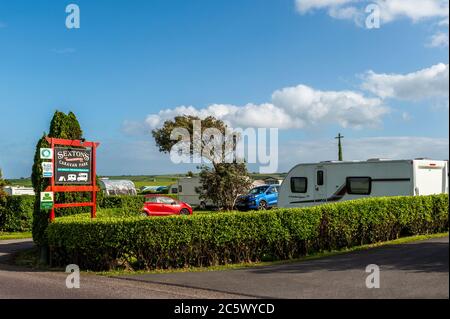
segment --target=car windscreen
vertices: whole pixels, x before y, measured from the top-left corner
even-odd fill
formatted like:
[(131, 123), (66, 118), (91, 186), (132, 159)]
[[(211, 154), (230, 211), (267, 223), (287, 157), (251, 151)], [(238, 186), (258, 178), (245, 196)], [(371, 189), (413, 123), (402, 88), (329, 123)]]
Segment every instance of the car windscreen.
[(268, 186), (262, 186), (254, 188), (249, 191), (249, 194), (254, 195), (258, 195), (264, 193), (268, 188)]

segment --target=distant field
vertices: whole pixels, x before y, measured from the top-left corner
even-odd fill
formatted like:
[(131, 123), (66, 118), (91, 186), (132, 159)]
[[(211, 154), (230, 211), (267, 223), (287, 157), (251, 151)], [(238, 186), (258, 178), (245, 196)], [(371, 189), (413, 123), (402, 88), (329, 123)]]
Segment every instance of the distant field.
[[(120, 176), (100, 176), (103, 177), (107, 177), (113, 180), (121, 179), (130, 180), (134, 182), (136, 188), (140, 188), (144, 186), (168, 186), (175, 183), (180, 177), (184, 177), (187, 175), (179, 174), (174, 175), (149, 175), (127, 176), (128, 175)], [(23, 178), (21, 179), (10, 179), (6, 181), (11, 185), (16, 186), (32, 187), (31, 178)], [(263, 179), (269, 177), (273, 177), (279, 179), (283, 179), (286, 174), (276, 174), (268, 175), (254, 174), (250, 174), (252, 179)]]

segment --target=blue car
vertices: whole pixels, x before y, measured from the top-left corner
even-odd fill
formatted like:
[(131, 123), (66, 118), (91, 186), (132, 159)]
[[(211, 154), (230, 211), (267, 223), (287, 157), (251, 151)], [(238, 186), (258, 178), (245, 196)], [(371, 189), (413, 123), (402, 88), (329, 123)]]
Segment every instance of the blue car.
[(248, 194), (239, 196), (236, 202), (236, 208), (239, 210), (263, 210), (268, 209), (272, 207), (276, 207), (278, 200), (278, 193), (280, 185), (263, 185), (254, 188), (250, 190)]

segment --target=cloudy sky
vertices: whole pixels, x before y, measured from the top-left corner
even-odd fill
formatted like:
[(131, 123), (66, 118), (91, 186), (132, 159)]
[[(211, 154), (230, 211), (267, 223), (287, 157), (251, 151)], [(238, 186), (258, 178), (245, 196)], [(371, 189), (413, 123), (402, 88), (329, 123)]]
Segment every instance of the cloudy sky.
[[(14, 1), (0, 0), (0, 164), (5, 176), (10, 178), (30, 175), (35, 142), (48, 127), (53, 111), (57, 110), (76, 112), (87, 138), (101, 141), (98, 156), (100, 174), (106, 175), (175, 173), (196, 167), (171, 164), (168, 156), (159, 154), (149, 132), (177, 114), (190, 114), (202, 117), (213, 115), (236, 127), (279, 128), (279, 172), (286, 172), (296, 163), (337, 159), (335, 135), (344, 134), (344, 157), (349, 160), (373, 158), (405, 158), (426, 157), (448, 159), (449, 72), (448, 59), (449, 0), (235, 0), (187, 0), (118, 1), (83, 0), (71, 2), (80, 5), (82, 28), (69, 30), (65, 26), (67, 2), (54, 0)], [(376, 8), (380, 18), (379, 28), (368, 28), (366, 22)]]

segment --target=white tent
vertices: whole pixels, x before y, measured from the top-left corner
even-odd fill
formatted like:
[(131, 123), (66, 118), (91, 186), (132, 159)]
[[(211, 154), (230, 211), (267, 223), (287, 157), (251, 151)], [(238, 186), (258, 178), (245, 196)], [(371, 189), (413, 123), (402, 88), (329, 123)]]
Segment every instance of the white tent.
[(129, 180), (116, 180), (104, 179), (100, 179), (99, 183), (101, 188), (106, 195), (137, 195), (137, 192), (135, 186), (133, 182)]

